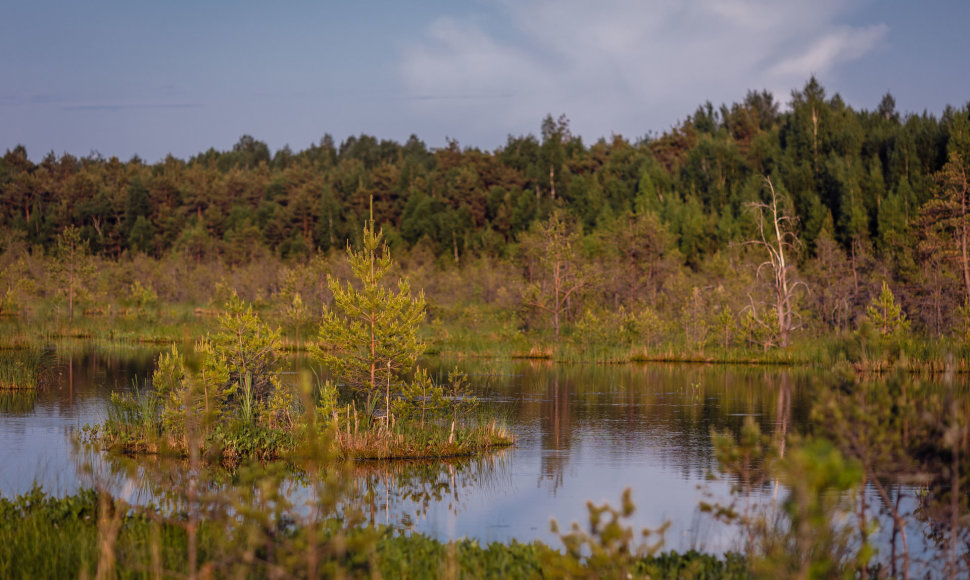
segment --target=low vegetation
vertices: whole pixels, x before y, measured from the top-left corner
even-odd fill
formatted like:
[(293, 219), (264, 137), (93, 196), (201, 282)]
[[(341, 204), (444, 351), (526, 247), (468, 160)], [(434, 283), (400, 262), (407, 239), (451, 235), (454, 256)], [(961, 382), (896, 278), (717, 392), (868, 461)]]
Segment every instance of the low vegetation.
[[(753, 92), (731, 107), (702, 106), (670, 132), (632, 143), (620, 136), (588, 146), (570, 133), (566, 117), (544, 119), (541, 137), (513, 137), (494, 153), (450, 145), (432, 152), (414, 137), (403, 145), (362, 136), (271, 156), (266, 145), (246, 136), (229, 152), (210, 151), (186, 162), (170, 157), (158, 164), (50, 155), (35, 165), (21, 146), (0, 158), (0, 349), (0, 411), (26, 413), (52, 375), (52, 341), (85, 340), (168, 345), (149, 382), (113, 396), (105, 422), (84, 429), (86, 442), (132, 455), (174, 455), (189, 466), (154, 507), (135, 507), (95, 490), (55, 499), (39, 491), (0, 502), (0, 577), (140, 576), (233, 577), (435, 576), (496, 577), (961, 577), (967, 574), (970, 407), (948, 378), (970, 370), (969, 123), (966, 108), (902, 117), (888, 94), (874, 111), (854, 111), (811, 79), (782, 113), (770, 94)], [(835, 384), (819, 387), (810, 432), (790, 433), (785, 414), (771, 437), (749, 420), (739, 434), (713, 433), (719, 476), (733, 484), (732, 498), (702, 508), (738, 530), (740, 555), (659, 554), (663, 528), (641, 537), (623, 523), (633, 506), (590, 506), (590, 526), (561, 534), (562, 550), (540, 544), (449, 543), (366, 524), (350, 491), (349, 460), (447, 457), (484, 453), (515, 441), (500, 421), (477, 403), (463, 374), (432, 377), (416, 363), (422, 354), (590, 362), (670, 361), (811, 365), (835, 369)], [(287, 349), (307, 352), (318, 372), (287, 378), (281, 356)], [(233, 487), (199, 478), (202, 466), (231, 466)], [(282, 488), (296, 477), (306, 484), (305, 506)], [(926, 535), (926, 553), (916, 553), (910, 542), (914, 528)], [(890, 540), (878, 551), (873, 538), (888, 522)], [(772, 502), (753, 501), (772, 489)], [(922, 381), (930, 373), (943, 387)]]
[(55, 358), (53, 349), (26, 348), (13, 351), (0, 356), (0, 393), (19, 391), (34, 391), (47, 385), (52, 379), (55, 366)]
[[(539, 542), (482, 545), (473, 540), (441, 542), (420, 534), (403, 535), (385, 527), (349, 527), (347, 519), (291, 520), (264, 511), (269, 505), (251, 505), (231, 518), (228, 513), (214, 514), (204, 502), (199, 508), (210, 513), (194, 522), (187, 513), (175, 518), (151, 509), (137, 508), (89, 489), (60, 499), (36, 490), (16, 498), (0, 498), (0, 577), (9, 578), (120, 577), (124, 578), (195, 577), (294, 577), (493, 578), (614, 577), (658, 578), (669, 577), (702, 579), (750, 577), (745, 560), (736, 555), (717, 556), (695, 552), (639, 554), (630, 549), (630, 530), (623, 529), (617, 538), (611, 526), (586, 537), (596, 556), (588, 559), (573, 550), (562, 551)], [(574, 546), (575, 533), (563, 537), (564, 546)]]
[(466, 379), (455, 371), (444, 384), (414, 366), (424, 347), (416, 336), (426, 308), (422, 297), (411, 297), (405, 281), (393, 293), (380, 283), (391, 266), (390, 256), (372, 224), (364, 228), (365, 249), (360, 252), (347, 251), (362, 290), (330, 281), (340, 312), (326, 311), (312, 354), (334, 378), (323, 381), (304, 375), (296, 385), (281, 381), (281, 334), (264, 323), (250, 306), (232, 294), (218, 320), (218, 330), (199, 339), (187, 354), (176, 346), (160, 357), (148, 388), (112, 396), (106, 422), (83, 430), (85, 440), (128, 453), (197, 453), (233, 465), (244, 459), (274, 460), (287, 457), (307, 435), (306, 423), (318, 421), (331, 426), (342, 456), (353, 459), (392, 459), (467, 455), (513, 444), (513, 439), (497, 419), (486, 416), (470, 393)]
[[(847, 576), (867, 578), (965, 577), (970, 570), (967, 490), (970, 486), (970, 463), (964, 459), (970, 451), (970, 397), (951, 383), (927, 380), (899, 371), (887, 377), (855, 373), (850, 365), (841, 365), (832, 380), (816, 386), (809, 433), (788, 432), (789, 412), (782, 412), (775, 432), (767, 436), (749, 416), (739, 434), (712, 432), (719, 476), (732, 483), (731, 501), (701, 502), (702, 510), (736, 527), (738, 551), (744, 554), (755, 576), (805, 578)], [(788, 384), (779, 384), (780, 410), (791, 395)]]

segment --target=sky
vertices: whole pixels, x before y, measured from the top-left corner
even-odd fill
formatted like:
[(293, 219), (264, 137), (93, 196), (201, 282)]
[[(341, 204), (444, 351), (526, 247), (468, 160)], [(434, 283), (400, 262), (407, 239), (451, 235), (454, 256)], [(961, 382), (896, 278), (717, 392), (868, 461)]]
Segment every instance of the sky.
[(211, 148), (227, 150), (247, 133), (271, 147), (302, 150), (329, 134), (338, 142), (360, 133), (403, 142), (413, 133), (433, 148), (456, 139), (462, 146), (494, 150), (511, 136), (538, 134), (543, 117), (566, 115), (573, 133), (590, 143), (619, 134), (631, 139), (666, 132), (708, 100), (717, 105), (741, 101), (749, 90), (770, 90), (784, 107), (813, 74), (826, 90), (858, 109), (875, 109), (887, 91), (895, 97), (898, 111), (940, 115), (946, 105), (964, 107), (970, 99), (970, 2), (930, 0), (471, 0), (374, 1), (132, 0), (0, 0), (0, 153), (22, 144), (35, 162), (50, 152), (159, 161), (169, 154), (185, 159)]

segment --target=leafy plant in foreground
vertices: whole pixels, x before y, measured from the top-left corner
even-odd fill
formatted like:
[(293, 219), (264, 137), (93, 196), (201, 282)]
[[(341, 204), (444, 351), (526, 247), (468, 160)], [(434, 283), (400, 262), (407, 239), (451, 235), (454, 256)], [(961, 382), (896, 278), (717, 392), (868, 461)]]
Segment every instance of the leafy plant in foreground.
[[(633, 528), (623, 524), (624, 520), (629, 518), (636, 510), (631, 498), (631, 491), (628, 487), (623, 493), (619, 510), (606, 503), (600, 506), (587, 502), (589, 514), (589, 532), (585, 531), (574, 521), (569, 533), (560, 533), (558, 524), (554, 519), (551, 524), (551, 531), (559, 536), (565, 547), (565, 555), (554, 552), (547, 553), (544, 558), (545, 570), (557, 577), (623, 578), (631, 576), (638, 561), (655, 555), (663, 545), (665, 532), (669, 525), (669, 521), (656, 530), (644, 529), (640, 531), (641, 542), (637, 542)], [(652, 535), (659, 535), (659, 539), (651, 544), (645, 540)]]
[[(744, 535), (743, 552), (748, 559), (751, 571), (760, 578), (809, 578), (851, 576), (857, 571), (865, 570), (872, 553), (867, 542), (857, 543), (851, 537), (851, 527), (844, 516), (852, 512), (851, 500), (861, 481), (862, 471), (855, 461), (846, 458), (826, 440), (801, 440), (794, 438), (784, 446), (778, 441), (762, 435), (760, 429), (751, 417), (747, 417), (738, 441), (730, 433), (712, 434), (720, 472), (736, 482), (732, 487), (732, 501), (727, 505), (702, 503), (700, 508), (727, 523), (736, 524)], [(757, 499), (755, 492), (769, 487), (774, 485), (774, 497)]]

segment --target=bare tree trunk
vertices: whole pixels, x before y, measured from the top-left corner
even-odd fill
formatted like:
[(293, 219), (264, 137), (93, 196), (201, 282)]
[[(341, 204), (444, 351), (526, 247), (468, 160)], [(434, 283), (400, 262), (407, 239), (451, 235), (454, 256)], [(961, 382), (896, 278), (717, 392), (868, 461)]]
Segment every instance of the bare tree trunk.
[(74, 318), (74, 267), (72, 262), (69, 266), (69, 319), (73, 324)]
[(962, 188), (961, 197), (961, 258), (965, 288), (965, 296), (967, 301), (970, 301), (970, 259), (968, 259), (968, 235), (967, 212), (967, 197), (968, 191), (966, 174), (961, 165)]
[(786, 257), (784, 251), (784, 244), (780, 226), (776, 197), (772, 187), (772, 210), (779, 261), (779, 266), (776, 270), (777, 309), (780, 337), (780, 343), (783, 348), (788, 346), (788, 336), (790, 324), (789, 290), (788, 285)]

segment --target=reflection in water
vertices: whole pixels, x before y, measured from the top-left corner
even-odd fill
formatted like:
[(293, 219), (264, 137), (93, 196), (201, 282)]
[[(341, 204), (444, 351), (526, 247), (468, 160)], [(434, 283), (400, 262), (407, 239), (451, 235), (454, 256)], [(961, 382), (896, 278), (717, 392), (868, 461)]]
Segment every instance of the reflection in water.
[(361, 461), (353, 463), (353, 491), (350, 496), (371, 523), (397, 526), (407, 530), (420, 530), (422, 522), (427, 522), (430, 514), (436, 510), (444, 510), (452, 516), (459, 516), (470, 497), (499, 493), (507, 487), (508, 463), (511, 454), (509, 449), (502, 449), (488, 455), (469, 458), (452, 458), (436, 461), (399, 461), (395, 462)]
[(17, 398), (10, 401), (10, 406), (0, 406), (0, 489), (0, 493), (9, 496), (26, 492), (36, 483), (53, 493), (64, 494), (76, 491), (80, 483), (73, 464), (71, 440), (75, 430), (86, 424), (103, 420), (110, 391), (129, 390), (134, 378), (142, 380), (152, 371), (154, 350), (124, 348), (109, 350), (89, 348), (58, 352), (53, 375), (48, 385), (36, 392), (32, 398)]
[[(586, 500), (616, 502), (625, 487), (632, 487), (638, 511), (633, 525), (652, 528), (669, 519), (675, 524), (668, 536), (672, 548), (717, 544), (716, 531), (705, 531), (695, 525), (699, 491), (713, 465), (710, 429), (739, 431), (745, 416), (755, 416), (765, 432), (795, 432), (805, 426), (810, 401), (806, 387), (812, 373), (759, 367), (721, 367), (706, 365), (558, 365), (545, 362), (461, 361), (484, 404), (499, 411), (519, 440), (515, 447), (484, 458), (418, 463), (354, 463), (352, 496), (365, 519), (426, 532), (441, 538), (473, 536), (485, 541), (511, 539), (556, 541), (548, 530), (549, 520), (586, 522)], [(0, 409), (0, 459), (6, 467), (0, 475), (0, 491), (8, 496), (29, 490), (35, 479), (45, 487), (61, 494), (94, 483), (137, 503), (157, 502), (160, 489), (174, 489), (185, 482), (177, 462), (108, 457), (102, 453), (72, 452), (71, 435), (84, 424), (103, 421), (109, 392), (126, 390), (150, 377), (155, 351), (100, 351), (90, 350), (65, 357), (55, 386), (38, 394), (33, 407), (14, 413)], [(233, 474), (212, 475), (213, 485), (232, 485)], [(454, 361), (430, 361), (431, 372), (453, 368)], [(294, 479), (294, 494), (304, 484)]]
[(546, 389), (547, 397), (543, 402), (540, 420), (543, 435), (542, 439), (543, 449), (538, 485), (548, 481), (553, 493), (562, 485), (565, 467), (569, 458), (570, 438), (572, 434), (571, 424), (569, 383), (564, 383), (560, 386), (561, 381), (558, 374), (554, 374)]
[(33, 411), (37, 398), (37, 392), (32, 390), (19, 391), (0, 391), (0, 414), (7, 416), (21, 416), (29, 414)]
[[(340, 477), (347, 485), (342, 487), (335, 513), (361, 513), (367, 523), (388, 525), (404, 530), (419, 530), (431, 512), (444, 509), (453, 517), (458, 517), (470, 497), (500, 493), (509, 485), (504, 479), (509, 473), (510, 449), (502, 449), (492, 454), (471, 458), (452, 458), (436, 461), (357, 461), (343, 465), (333, 464), (327, 469), (340, 471)], [(187, 459), (168, 457), (135, 458), (119, 454), (106, 454), (79, 444), (74, 453), (75, 469), (80, 476), (82, 486), (105, 490), (131, 504), (162, 506), (173, 512), (187, 512), (189, 483), (194, 481), (203, 497), (240, 497), (246, 494), (238, 488), (253, 487), (254, 480), (245, 473), (249, 466), (231, 472), (219, 466), (203, 466), (193, 471)], [(251, 466), (269, 473), (271, 479), (279, 477), (278, 490), (289, 498), (302, 518), (307, 513), (300, 506), (311, 505), (318, 483), (326, 479), (325, 475), (310, 468), (277, 463)]]
[[(820, 372), (775, 367), (694, 365), (560, 365), (543, 362), (460, 361), (483, 404), (501, 415), (517, 438), (517, 446), (483, 457), (421, 462), (355, 462), (344, 470), (283, 472), (271, 465), (233, 472), (209, 468), (190, 471), (185, 460), (115, 456), (72, 446), (74, 435), (83, 425), (103, 421), (111, 391), (126, 391), (150, 377), (156, 353), (150, 350), (86, 350), (62, 353), (52, 386), (27, 397), (0, 397), (0, 493), (9, 496), (27, 492), (35, 481), (51, 492), (64, 495), (82, 487), (101, 487), (132, 503), (152, 504), (185, 511), (188, 482), (198, 482), (202, 500), (213, 510), (230, 510), (248, 497), (268, 502), (258, 483), (273, 479), (278, 500), (299, 520), (341, 511), (363, 521), (427, 533), (438, 538), (475, 537), (484, 542), (539, 539), (558, 546), (548, 524), (553, 517), (566, 527), (572, 522), (588, 522), (587, 501), (616, 503), (625, 488), (631, 488), (637, 509), (630, 524), (635, 528), (655, 528), (668, 520), (667, 548), (726, 550), (738, 546), (737, 531), (698, 516), (698, 501), (727, 499), (730, 481), (708, 482), (707, 475), (715, 467), (710, 430), (738, 432), (748, 416), (779, 440), (806, 430)], [(898, 530), (884, 520), (876, 533), (881, 552), (890, 554), (907, 539), (914, 558), (931, 559), (933, 542), (940, 541), (942, 516), (920, 504), (926, 493), (906, 482), (887, 480), (881, 488), (870, 481), (863, 496), (867, 513), (895, 511), (913, 516)], [(751, 501), (777, 505), (786, 494), (776, 480), (759, 487)], [(339, 487), (343, 503), (320, 507), (320, 498)], [(455, 362), (431, 360), (432, 374), (452, 368)], [(914, 426), (902, 425), (904, 439)], [(933, 384), (944, 395), (949, 386)]]

